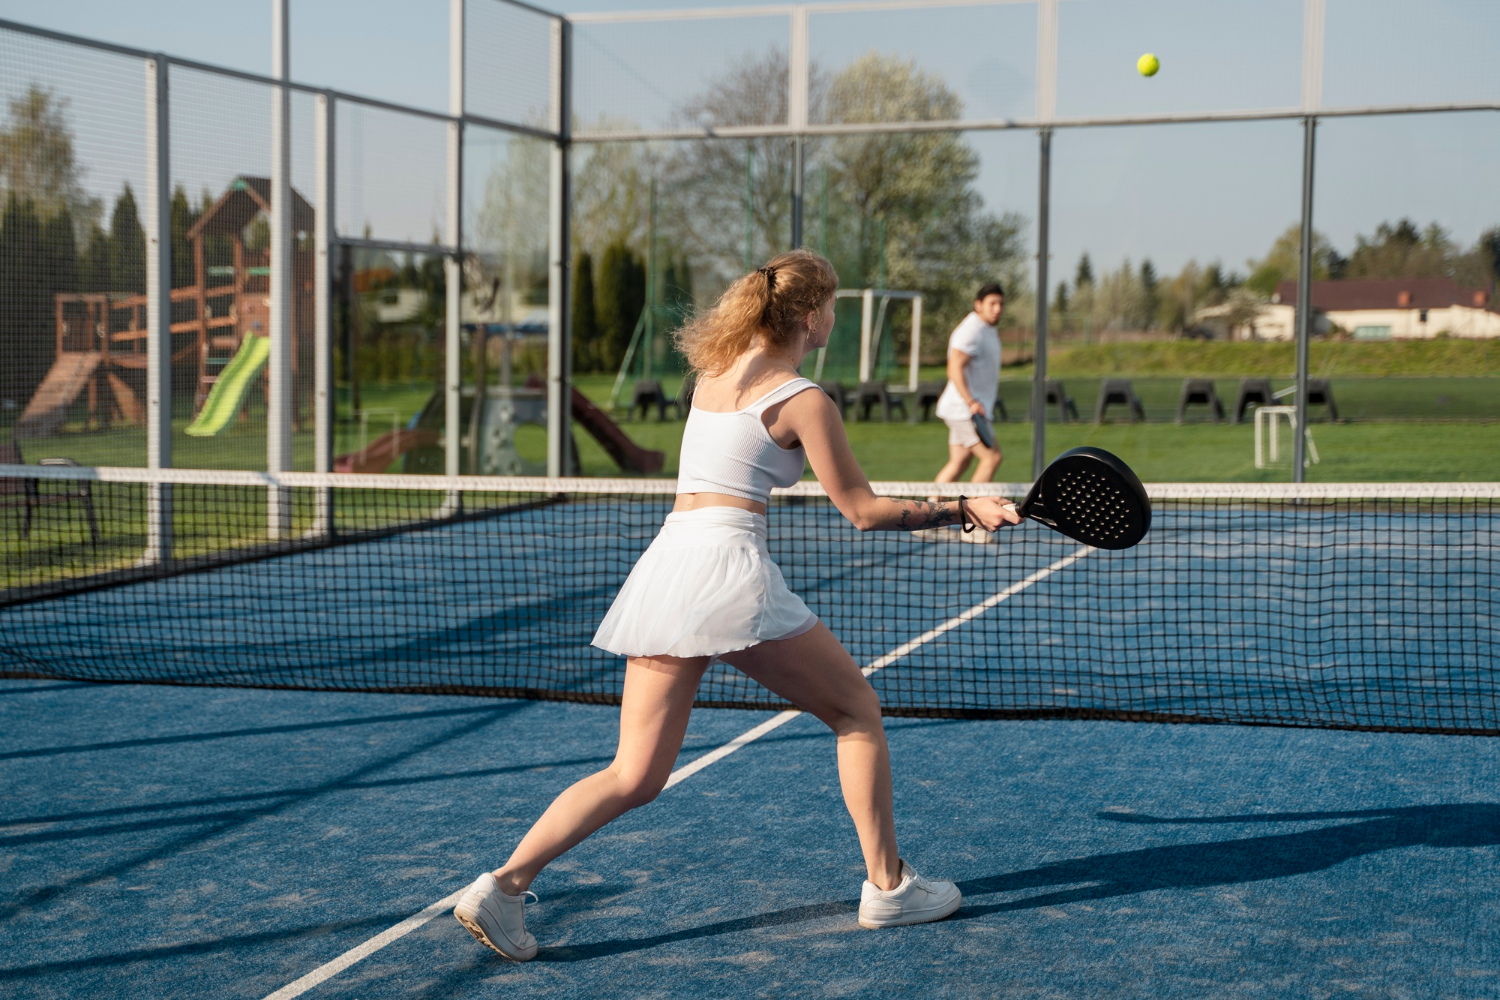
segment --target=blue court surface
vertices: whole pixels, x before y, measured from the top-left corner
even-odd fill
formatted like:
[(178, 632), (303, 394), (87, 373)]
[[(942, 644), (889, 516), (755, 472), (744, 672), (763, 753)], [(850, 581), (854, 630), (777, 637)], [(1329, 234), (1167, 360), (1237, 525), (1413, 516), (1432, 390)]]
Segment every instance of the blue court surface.
[[(1109, 722), (890, 720), (902, 852), (924, 872), (958, 879), (967, 901), (952, 920), (914, 928), (864, 932), (854, 920), (863, 866), (838, 790), (831, 735), (801, 716), (679, 783), (581, 846), (540, 877), (529, 919), (542, 950), (531, 964), (513, 965), (479, 946), (444, 912), (298, 995), (314, 998), (569, 996), (712, 997), (850, 996), (1479, 998), (1500, 996), (1500, 791), (1500, 742), (1489, 738)], [(9, 997), (268, 997), (424, 909), (498, 863), (558, 790), (611, 757), (617, 713), (606, 707), (455, 697), (1, 681), (0, 710), (0, 994)], [(680, 764), (705, 754), (770, 717), (765, 711), (698, 710)]]

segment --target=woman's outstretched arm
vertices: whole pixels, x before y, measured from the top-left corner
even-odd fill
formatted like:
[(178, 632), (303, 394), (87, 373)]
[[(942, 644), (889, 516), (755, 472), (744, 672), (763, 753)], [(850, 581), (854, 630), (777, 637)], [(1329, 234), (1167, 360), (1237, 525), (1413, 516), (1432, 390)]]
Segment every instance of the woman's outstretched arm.
[[(768, 426), (772, 434), (784, 447), (793, 440), (802, 442), (813, 471), (837, 509), (859, 530), (917, 530), (961, 523), (958, 499), (934, 501), (901, 499), (877, 496), (853, 454), (841, 418), (833, 402), (822, 392), (802, 391), (782, 404)], [(1012, 503), (1002, 497), (979, 497), (963, 502), (971, 521), (990, 531), (1021, 520)]]

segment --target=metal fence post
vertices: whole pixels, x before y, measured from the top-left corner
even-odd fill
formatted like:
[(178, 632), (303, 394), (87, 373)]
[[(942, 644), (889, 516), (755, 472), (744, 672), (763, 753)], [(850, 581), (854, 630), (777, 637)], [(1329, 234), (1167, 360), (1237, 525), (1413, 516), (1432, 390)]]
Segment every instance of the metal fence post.
[[(334, 404), (332, 361), (332, 262), (330, 258), (335, 227), (335, 98), (326, 92), (316, 96), (316, 148), (315, 157), (316, 211), (314, 231), (314, 264), (315, 472), (332, 472), (334, 444)], [(334, 529), (333, 495), (329, 488), (318, 490), (315, 534), (331, 534)]]
[(1051, 128), (1044, 128), (1040, 131), (1039, 194), (1037, 223), (1036, 314), (1032, 400), (1033, 440), (1032, 479), (1039, 478), (1046, 463), (1046, 408), (1049, 260)]
[[(293, 222), (290, 161), (289, 17), (289, 0), (272, 0), (273, 76), (277, 82), (273, 89), (271, 124), (270, 259), (268, 399), (267, 414), (267, 468), (272, 474), (292, 469), (292, 408), (295, 402), (295, 388), (291, 381), (292, 333), (294, 318), (292, 263)], [(291, 529), (291, 494), (285, 487), (273, 486), (267, 490), (267, 535), (272, 540), (286, 537)]]
[(791, 248), (801, 248), (804, 241), (805, 137), (803, 133), (808, 124), (809, 106), (808, 8), (799, 4), (792, 8), (789, 53), (789, 90), (788, 125), (796, 131), (793, 141), (793, 157), (791, 187)]
[[(449, 113), (453, 119), (448, 123), (446, 233), (451, 255), (444, 261), (445, 275), (445, 475), (459, 476), (461, 452), (461, 338), (463, 163), (463, 117), (465, 109), (465, 0), (450, 0), (450, 62)], [(444, 509), (455, 513), (460, 499), (456, 494), (449, 497)]]
[[(145, 61), (146, 87), (147, 176), (146, 209), (143, 220), (146, 240), (147, 322), (147, 466), (152, 470), (172, 467), (172, 385), (171, 294), (172, 278), (168, 61), (163, 55)], [(148, 485), (147, 545), (141, 561), (149, 565), (172, 560), (172, 486), (163, 482)]]
[(570, 151), (571, 119), (571, 22), (559, 16), (552, 21), (553, 125), (555, 137), (550, 156), (549, 215), (547, 474), (554, 477), (567, 475), (572, 468), (571, 445), (571, 336), (570, 321), (571, 214)]
[(1307, 398), (1310, 338), (1312, 322), (1311, 284), (1314, 247), (1313, 230), (1313, 200), (1316, 117), (1309, 115), (1303, 119), (1304, 139), (1300, 228), (1300, 244), (1296, 314), (1296, 373), (1293, 481), (1297, 483), (1305, 482), (1306, 441), (1307, 437)]

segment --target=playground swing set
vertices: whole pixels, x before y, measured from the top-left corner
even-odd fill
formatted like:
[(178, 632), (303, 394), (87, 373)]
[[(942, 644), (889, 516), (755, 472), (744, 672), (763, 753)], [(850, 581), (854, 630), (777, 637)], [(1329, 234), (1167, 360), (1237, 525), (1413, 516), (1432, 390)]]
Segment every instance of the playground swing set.
[[(185, 430), (190, 436), (213, 436), (223, 432), (237, 413), (246, 418), (250, 392), (269, 359), (269, 251), (246, 249), (244, 235), (251, 221), (270, 208), (270, 181), (266, 178), (240, 176), (185, 234), (192, 247), (194, 284), (172, 290), (172, 361), (174, 369), (196, 358), (193, 404), (195, 417)], [(86, 428), (107, 429), (114, 421), (143, 425), (148, 301), (146, 294), (89, 293), (55, 295), (56, 361), (22, 413), (17, 430), (20, 437), (41, 438), (58, 432), (79, 396), (86, 396)], [(293, 246), (293, 308), (289, 317), (294, 385), (301, 363), (310, 361), (313, 320), (313, 263), (310, 249)], [(210, 236), (230, 239), (232, 264), (208, 267), (204, 243)], [(313, 208), (293, 190), (293, 230), (308, 233), (314, 226)], [(300, 426), (306, 391), (295, 394), (294, 426)]]

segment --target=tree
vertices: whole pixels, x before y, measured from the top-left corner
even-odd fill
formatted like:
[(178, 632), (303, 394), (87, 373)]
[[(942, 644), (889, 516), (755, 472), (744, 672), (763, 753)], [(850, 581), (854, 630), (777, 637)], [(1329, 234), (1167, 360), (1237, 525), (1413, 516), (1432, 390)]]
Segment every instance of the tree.
[[(1264, 258), (1259, 261), (1252, 260), (1247, 262), (1252, 272), (1244, 284), (1252, 291), (1265, 296), (1273, 295), (1282, 281), (1295, 281), (1298, 275), (1301, 233), (1299, 225), (1292, 225), (1278, 237)], [(1323, 234), (1313, 232), (1312, 280), (1322, 280), (1342, 276), (1344, 262)]]
[(575, 369), (582, 372), (600, 371), (599, 359), (600, 347), (599, 341), (600, 329), (596, 304), (593, 261), (590, 254), (585, 251), (575, 256), (572, 310), (572, 330)]
[(1084, 286), (1091, 286), (1094, 281), (1094, 274), (1088, 253), (1084, 252), (1081, 256), (1077, 265), (1075, 279), (1075, 286), (1081, 290)]
[(172, 283), (173, 288), (189, 287), (195, 283), (195, 272), (192, 243), (187, 239), (187, 233), (196, 222), (199, 216), (191, 207), (183, 188), (179, 185), (173, 195), (170, 208)]
[(1158, 292), (1158, 279), (1154, 266), (1148, 258), (1141, 263), (1140, 274), (1141, 303), (1140, 308), (1141, 328), (1148, 328), (1155, 323), (1160, 302)]
[[(634, 159), (635, 175), (625, 175), (619, 212), (633, 211), (632, 244), (643, 246), (650, 175), (659, 176), (658, 230), (669, 242), (703, 264), (722, 287), (744, 270), (745, 232), (748, 224), (750, 257), (755, 264), (789, 247), (791, 235), (790, 182), (794, 156), (793, 145), (781, 136), (741, 140), (709, 139), (676, 145), (658, 161), (648, 153)], [(682, 125), (772, 124), (787, 121), (787, 52), (774, 48), (763, 55), (734, 63), (677, 111), (673, 120)], [(825, 82), (815, 66), (809, 72), (811, 118), (820, 120)], [(814, 163), (826, 140), (812, 139), (803, 145), (807, 162)]]
[(1459, 251), (1448, 233), (1434, 222), (1420, 231), (1410, 219), (1403, 218), (1393, 225), (1383, 222), (1378, 225), (1372, 237), (1356, 236), (1356, 246), (1348, 260), (1348, 277), (1367, 279), (1454, 277), (1458, 267)]
[(495, 160), (483, 187), (483, 203), (469, 244), (478, 249), (465, 266), (482, 307), (497, 308), (503, 322), (519, 321), (516, 305), (532, 305), (540, 288), (543, 303), (548, 279), (547, 256), (548, 237), (547, 196), (550, 169), (547, 143), (525, 137), (510, 137), (505, 143), (502, 156)]
[(0, 189), (32, 204), (39, 217), (46, 218), (65, 211), (79, 228), (74, 240), (100, 217), (101, 204), (85, 192), (80, 181), (82, 171), (76, 162), (72, 136), (65, 115), (68, 102), (51, 91), (32, 84), (25, 94), (8, 101), (8, 121), (0, 131)]
[(622, 240), (607, 246), (600, 263), (597, 278), (595, 299), (599, 329), (598, 342), (601, 347), (598, 362), (602, 370), (612, 370), (620, 365), (645, 305), (645, 272), (642, 262)]
[(50, 302), (45, 271), (41, 221), (31, 200), (22, 198), (13, 189), (7, 196), (4, 214), (0, 221), (0, 357), (7, 362), (0, 366), (0, 398), (18, 403), (30, 397), (50, 362), (52, 329)]
[(110, 234), (110, 263), (109, 267), (110, 291), (144, 293), (146, 289), (145, 260), (146, 242), (132, 190), (127, 182), (122, 193), (117, 198), (111, 219)]
[(113, 257), (113, 252), (109, 234), (96, 223), (92, 225), (89, 231), (85, 248), (79, 263), (79, 290), (85, 292), (105, 292), (111, 289), (110, 263)]
[[(976, 186), (980, 159), (963, 135), (949, 132), (847, 135), (829, 139), (818, 155), (827, 163), (832, 197), (829, 251), (847, 286), (881, 283), (882, 271), (889, 287), (921, 289), (938, 328), (954, 324), (969, 310), (975, 288), (998, 279), (1007, 287), (1013, 305), (1027, 294), (1023, 218), (1013, 213), (997, 216), (987, 211)], [(963, 117), (963, 103), (938, 75), (921, 70), (914, 61), (872, 52), (851, 63), (828, 81), (824, 117), (835, 123), (944, 120)], [(900, 347), (905, 332), (895, 338)]]
[[(952, 132), (811, 137), (803, 143), (807, 166), (806, 243), (826, 250), (846, 288), (878, 284), (923, 290), (929, 318), (938, 326), (957, 322), (968, 310), (974, 289), (986, 281), (1002, 280), (1015, 301), (1027, 292), (1022, 217), (989, 213), (975, 186), (979, 158), (965, 138)], [(790, 246), (793, 145), (781, 137), (734, 141), (716, 138), (674, 145), (659, 156), (644, 150), (628, 161), (623, 150), (608, 153), (623, 170), (659, 171), (658, 238), (692, 261), (694, 284), (716, 291), (743, 271), (747, 219), (751, 257), (757, 262)], [(872, 52), (833, 75), (810, 69), (810, 118), (833, 123), (961, 118), (962, 103), (938, 76), (922, 71), (914, 62)], [(687, 125), (782, 122), (786, 114), (786, 54), (775, 51), (729, 68), (679, 111), (678, 122)], [(644, 246), (646, 174), (620, 181), (615, 216), (632, 247)]]

